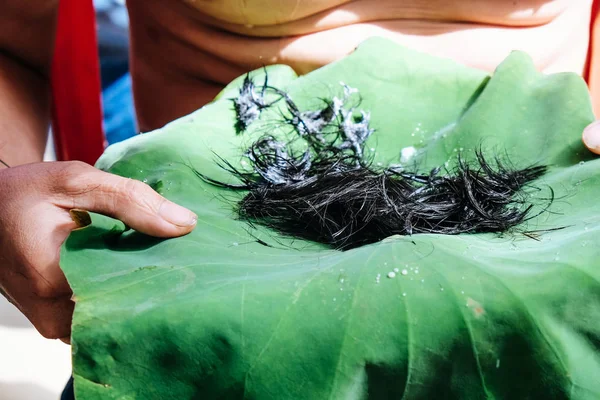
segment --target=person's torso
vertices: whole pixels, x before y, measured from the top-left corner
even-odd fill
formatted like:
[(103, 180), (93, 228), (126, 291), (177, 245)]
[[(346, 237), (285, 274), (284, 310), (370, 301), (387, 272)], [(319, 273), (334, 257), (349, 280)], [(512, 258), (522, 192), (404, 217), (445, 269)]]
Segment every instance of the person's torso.
[(436, 0), (276, 0), (128, 0), (132, 43), (132, 71), (138, 116), (142, 130), (154, 129), (207, 103), (231, 80), (249, 70), (276, 63), (288, 64), (301, 75), (338, 59), (353, 51), (362, 41), (372, 36), (384, 36), (406, 46), (435, 55), (450, 58), (469, 66), (491, 71), (513, 50), (523, 50), (530, 54), (539, 70), (548, 73), (567, 71), (582, 74), (586, 61), (592, 0), (462, 0), (458, 1)]

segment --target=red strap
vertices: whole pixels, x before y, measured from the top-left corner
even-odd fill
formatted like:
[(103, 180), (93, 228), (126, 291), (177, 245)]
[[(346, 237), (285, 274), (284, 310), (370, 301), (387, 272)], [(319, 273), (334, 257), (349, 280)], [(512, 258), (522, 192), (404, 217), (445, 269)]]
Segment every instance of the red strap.
[(593, 54), (594, 44), (594, 28), (600, 12), (600, 0), (593, 0), (592, 8), (591, 12), (590, 29), (590, 33), (588, 50), (586, 63), (583, 76), (589, 86), (591, 62)]
[(61, 0), (59, 4), (58, 19), (55, 48), (51, 74), (51, 80), (53, 104), (53, 113), (52, 124), (57, 160), (79, 160), (93, 165), (103, 151), (105, 142), (102, 126), (102, 116), (100, 72), (95, 19), (95, 12), (92, 0)]

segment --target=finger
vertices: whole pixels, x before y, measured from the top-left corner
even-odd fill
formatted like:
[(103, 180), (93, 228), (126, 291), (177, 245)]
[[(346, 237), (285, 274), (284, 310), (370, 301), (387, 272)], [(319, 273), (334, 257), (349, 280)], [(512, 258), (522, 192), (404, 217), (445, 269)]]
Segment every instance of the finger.
[(64, 202), (62, 206), (69, 209), (81, 209), (102, 214), (119, 219), (132, 228), (143, 233), (158, 237), (172, 237), (179, 236), (189, 233), (196, 225), (197, 217), (194, 213), (162, 197), (147, 185), (139, 181), (121, 177), (104, 172), (82, 163), (70, 163), (70, 165), (56, 182), (56, 188)]
[(53, 297), (44, 297), (39, 295), (33, 286), (31, 281), (24, 276), (19, 274), (4, 274), (2, 279), (12, 303), (23, 313), (34, 326), (42, 336), (51, 339), (70, 337), (72, 317), (75, 304), (72, 299), (72, 294), (60, 295)]
[(599, 120), (587, 126), (584, 130), (582, 138), (585, 145), (590, 151), (596, 154), (600, 154), (600, 120)]
[(73, 228), (74, 224), (68, 214), (61, 209), (50, 203), (39, 203), (28, 205), (22, 210), (13, 211), (20, 221), (19, 225), (10, 231), (10, 234), (19, 239), (18, 250), (10, 254), (10, 262), (6, 264), (2, 276), (6, 279), (17, 280), (22, 277), (22, 282), (14, 281), (12, 287), (23, 286), (38, 296), (48, 298), (71, 294), (71, 289), (62, 271), (59, 267), (60, 252), (63, 243)]
[(68, 297), (51, 299), (40, 299), (28, 305), (25, 314), (42, 336), (49, 339), (57, 339), (70, 337), (71, 331), (72, 319), (75, 303)]
[(49, 339), (57, 339), (70, 337), (71, 332), (72, 318), (75, 304), (70, 297), (63, 297), (51, 299), (36, 298), (35, 301), (28, 301), (23, 307), (22, 311), (42, 336)]

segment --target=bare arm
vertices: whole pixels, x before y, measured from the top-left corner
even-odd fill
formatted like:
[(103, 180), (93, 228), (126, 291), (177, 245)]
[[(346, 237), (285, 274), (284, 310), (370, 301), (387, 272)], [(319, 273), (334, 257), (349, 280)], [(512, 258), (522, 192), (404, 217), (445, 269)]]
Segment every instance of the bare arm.
[(58, 0), (3, 0), (0, 6), (0, 158), (10, 166), (41, 161), (46, 143), (50, 112), (49, 77), (55, 33)]

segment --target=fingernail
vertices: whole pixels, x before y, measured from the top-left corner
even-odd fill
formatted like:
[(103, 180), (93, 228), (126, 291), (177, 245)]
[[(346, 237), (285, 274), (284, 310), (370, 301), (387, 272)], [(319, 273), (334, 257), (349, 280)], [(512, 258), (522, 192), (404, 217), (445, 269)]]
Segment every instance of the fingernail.
[(190, 227), (196, 225), (197, 221), (197, 216), (193, 213), (187, 209), (169, 201), (164, 201), (159, 210), (159, 215), (164, 219), (170, 223), (182, 227)]
[(584, 143), (589, 150), (596, 154), (600, 154), (600, 120), (599, 120), (587, 126), (584, 130), (582, 139)]
[(76, 224), (78, 228), (82, 228), (88, 226), (92, 223), (91, 218), (91, 217), (87, 211), (78, 209), (70, 209), (69, 213), (72, 219)]

